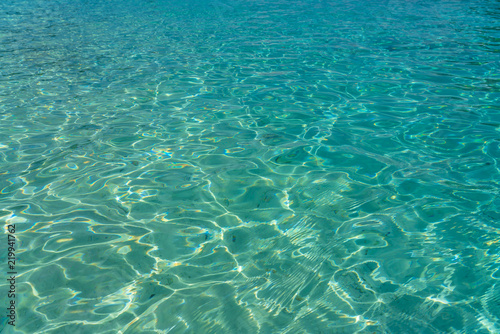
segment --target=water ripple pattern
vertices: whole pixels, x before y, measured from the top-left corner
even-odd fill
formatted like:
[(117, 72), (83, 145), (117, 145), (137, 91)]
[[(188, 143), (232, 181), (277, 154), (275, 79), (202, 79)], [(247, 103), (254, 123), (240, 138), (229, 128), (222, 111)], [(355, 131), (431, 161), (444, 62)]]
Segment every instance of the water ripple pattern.
[[(380, 1), (328, 0), (53, 0), (15, 0), (0, 2), (0, 216), (3, 224), (16, 224), (19, 241), (17, 289), (18, 325), (11, 327), (2, 311), (1, 333), (33, 334), (274, 333), (280, 334), (359, 333), (500, 333), (500, 75), (500, 2), (493, 0)], [(0, 301), (6, 301), (8, 281), (0, 281)], [(2, 249), (0, 260), (5, 265), (7, 257)]]

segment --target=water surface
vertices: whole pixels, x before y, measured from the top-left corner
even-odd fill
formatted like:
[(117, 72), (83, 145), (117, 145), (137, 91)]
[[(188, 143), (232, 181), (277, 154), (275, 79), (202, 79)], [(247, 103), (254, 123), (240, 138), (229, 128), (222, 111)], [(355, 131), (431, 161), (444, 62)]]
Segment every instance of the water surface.
[[(17, 324), (14, 331), (2, 312), (1, 333), (108, 333), (291, 333), (500, 333), (499, 185), (500, 131), (499, 99), (500, 3), (494, 0), (450, 1), (195, 0), (177, 1), (109, 0), (13, 1), (0, 3), (0, 215), (4, 223), (16, 224), (21, 247), (18, 251)], [(4, 279), (0, 291), (5, 306), (7, 286)]]

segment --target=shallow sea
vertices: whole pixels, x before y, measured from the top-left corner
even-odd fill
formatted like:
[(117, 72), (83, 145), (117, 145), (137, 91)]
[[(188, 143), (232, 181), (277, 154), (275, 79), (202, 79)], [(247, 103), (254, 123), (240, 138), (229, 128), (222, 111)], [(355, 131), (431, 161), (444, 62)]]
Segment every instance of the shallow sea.
[(491, 0), (387, 0), (383, 1), (271, 0), (15, 0), (0, 2), (0, 216), (4, 225), (16, 225), (16, 327), (7, 324), (7, 233), (1, 240), (0, 332), (24, 334), (261, 333), (315, 334), (344, 333), (500, 333), (500, 1)]

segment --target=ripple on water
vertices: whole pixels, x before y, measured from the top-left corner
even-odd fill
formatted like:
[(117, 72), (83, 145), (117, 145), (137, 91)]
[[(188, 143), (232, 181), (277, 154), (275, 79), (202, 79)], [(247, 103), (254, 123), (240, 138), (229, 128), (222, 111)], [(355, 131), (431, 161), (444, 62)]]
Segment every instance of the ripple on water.
[(492, 333), (499, 332), (498, 254), (500, 205), (498, 186), (499, 132), (496, 25), (499, 13), (492, 1), (409, 2), (394, 0), (384, 3), (304, 1), (149, 1), (147, 5), (132, 1), (32, 2), (21, 0), (3, 5), (0, 15), (10, 25), (0, 26), (0, 40), (5, 49), (0, 72), (0, 215), (6, 223), (17, 225), (17, 309), (19, 317), (15, 329), (1, 321), (4, 331), (15, 333)]

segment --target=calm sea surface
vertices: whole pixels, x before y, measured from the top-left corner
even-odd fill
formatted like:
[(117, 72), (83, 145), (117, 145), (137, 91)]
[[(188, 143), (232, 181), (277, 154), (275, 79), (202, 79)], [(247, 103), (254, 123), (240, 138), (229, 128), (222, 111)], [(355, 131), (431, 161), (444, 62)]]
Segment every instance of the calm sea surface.
[[(15, 0), (0, 2), (0, 215), (5, 232), (0, 243), (0, 333), (5, 334), (131, 334), (184, 333), (205, 334), (500, 333), (500, 0), (388, 0), (382, 1), (328, 0)], [(16, 327), (8, 325), (7, 224), (16, 225)]]

